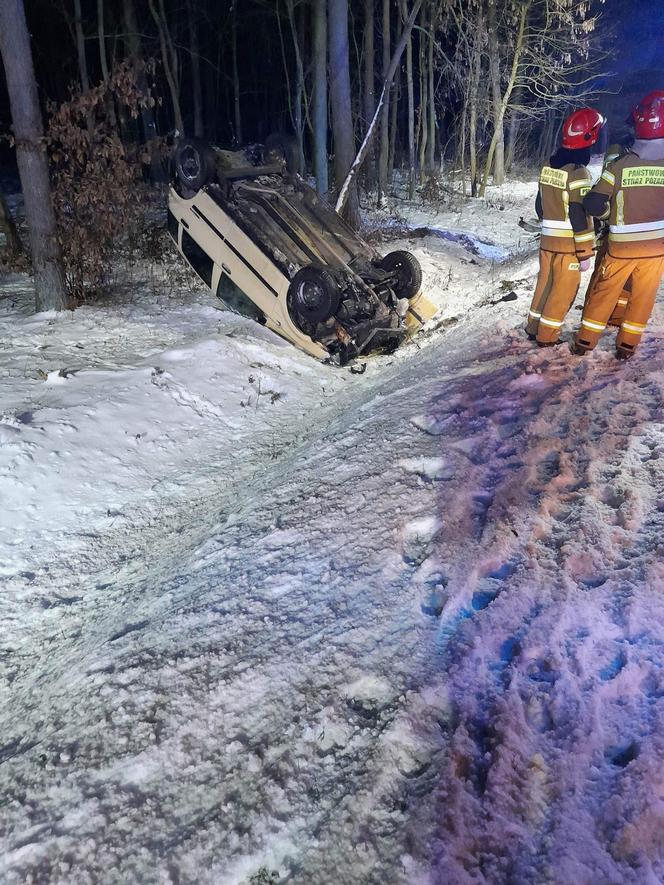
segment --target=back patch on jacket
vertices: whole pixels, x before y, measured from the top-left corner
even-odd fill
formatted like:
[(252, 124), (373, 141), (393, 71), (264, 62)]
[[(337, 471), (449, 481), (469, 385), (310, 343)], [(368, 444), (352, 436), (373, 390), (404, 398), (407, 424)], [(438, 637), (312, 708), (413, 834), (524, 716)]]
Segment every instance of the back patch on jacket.
[(560, 189), (566, 189), (568, 178), (568, 172), (561, 169), (556, 169), (546, 166), (542, 170), (540, 176), (539, 183), (543, 185), (548, 185)]
[(622, 169), (621, 187), (649, 187), (653, 186), (664, 187), (664, 167), (635, 166)]

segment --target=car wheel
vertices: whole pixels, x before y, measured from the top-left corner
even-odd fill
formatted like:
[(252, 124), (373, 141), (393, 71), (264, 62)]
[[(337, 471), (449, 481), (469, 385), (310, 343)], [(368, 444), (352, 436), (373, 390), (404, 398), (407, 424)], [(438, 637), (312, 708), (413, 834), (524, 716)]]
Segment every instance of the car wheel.
[(300, 269), (293, 278), (290, 284), (287, 297), (289, 313), (298, 327), (305, 331), (331, 318), (338, 311), (341, 298), (337, 285), (332, 275), (324, 268), (312, 265)]
[(420, 264), (413, 254), (404, 250), (397, 250), (386, 255), (379, 261), (378, 266), (392, 275), (394, 281), (393, 285), (395, 293), (399, 298), (411, 299), (420, 291), (422, 283), (422, 273)]
[(283, 162), (288, 172), (292, 174), (300, 173), (300, 168), (299, 151), (297, 141), (294, 137), (283, 133), (271, 133), (266, 139), (264, 145), (264, 161), (268, 164), (272, 162)]
[(213, 150), (207, 143), (200, 139), (188, 138), (180, 141), (175, 149), (173, 157), (174, 172), (176, 180), (183, 192), (194, 193), (198, 191), (215, 178), (215, 159)]

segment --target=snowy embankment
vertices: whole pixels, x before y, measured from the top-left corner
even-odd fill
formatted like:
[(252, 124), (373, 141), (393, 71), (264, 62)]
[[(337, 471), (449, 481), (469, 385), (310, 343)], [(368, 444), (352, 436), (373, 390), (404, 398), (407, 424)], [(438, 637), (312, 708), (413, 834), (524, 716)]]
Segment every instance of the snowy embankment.
[[(373, 359), (362, 377), (320, 366), (259, 328), (214, 310), (203, 294), (160, 306), (152, 297), (109, 310), (87, 307), (70, 317), (22, 319), (7, 304), (2, 328), (23, 350), (8, 347), (2, 409), (3, 566), (0, 728), (0, 879), (18, 882), (302, 883), (655, 883), (664, 877), (663, 699), (664, 569), (659, 560), (664, 514), (663, 319), (660, 308), (637, 357), (626, 365), (613, 360), (608, 339), (591, 358), (533, 349), (520, 333), (535, 266), (532, 255), (498, 266), (436, 238), (415, 244), (448, 323), (389, 358)], [(512, 289), (518, 300), (490, 305)]]

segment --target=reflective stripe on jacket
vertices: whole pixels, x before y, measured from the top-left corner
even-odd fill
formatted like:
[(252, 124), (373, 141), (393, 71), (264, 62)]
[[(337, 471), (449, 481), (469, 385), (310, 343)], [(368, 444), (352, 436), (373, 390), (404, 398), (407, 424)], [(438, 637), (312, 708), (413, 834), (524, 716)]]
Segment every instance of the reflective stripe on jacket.
[(598, 182), (591, 190), (591, 194), (597, 194), (609, 199), (607, 210), (609, 225), (609, 254), (615, 257), (635, 258), (664, 256), (664, 160), (644, 160), (631, 152), (606, 167)]
[[(594, 227), (591, 219), (581, 209), (583, 198), (590, 188), (592, 179), (588, 168), (570, 163), (559, 169), (546, 166), (542, 169), (539, 180), (539, 190), (543, 217), (542, 222), (540, 246), (543, 250), (563, 254), (576, 254), (580, 260), (591, 257), (594, 249)], [(570, 207), (575, 205), (573, 216), (579, 220), (573, 225), (570, 215)]]

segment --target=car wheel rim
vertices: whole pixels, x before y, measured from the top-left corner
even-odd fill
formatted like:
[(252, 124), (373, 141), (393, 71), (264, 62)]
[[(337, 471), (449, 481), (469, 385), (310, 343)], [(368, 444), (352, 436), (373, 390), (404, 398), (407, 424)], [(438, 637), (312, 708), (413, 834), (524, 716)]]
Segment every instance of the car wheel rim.
[(183, 149), (180, 161), (180, 167), (186, 180), (191, 181), (197, 177), (200, 171), (200, 163), (198, 153), (190, 147)]
[(408, 282), (408, 271), (404, 264), (400, 261), (395, 263), (394, 268), (398, 286), (401, 288), (405, 288)]
[(322, 287), (317, 283), (313, 281), (305, 281), (299, 285), (297, 295), (297, 300), (299, 305), (308, 311), (313, 311), (319, 308), (324, 296)]

